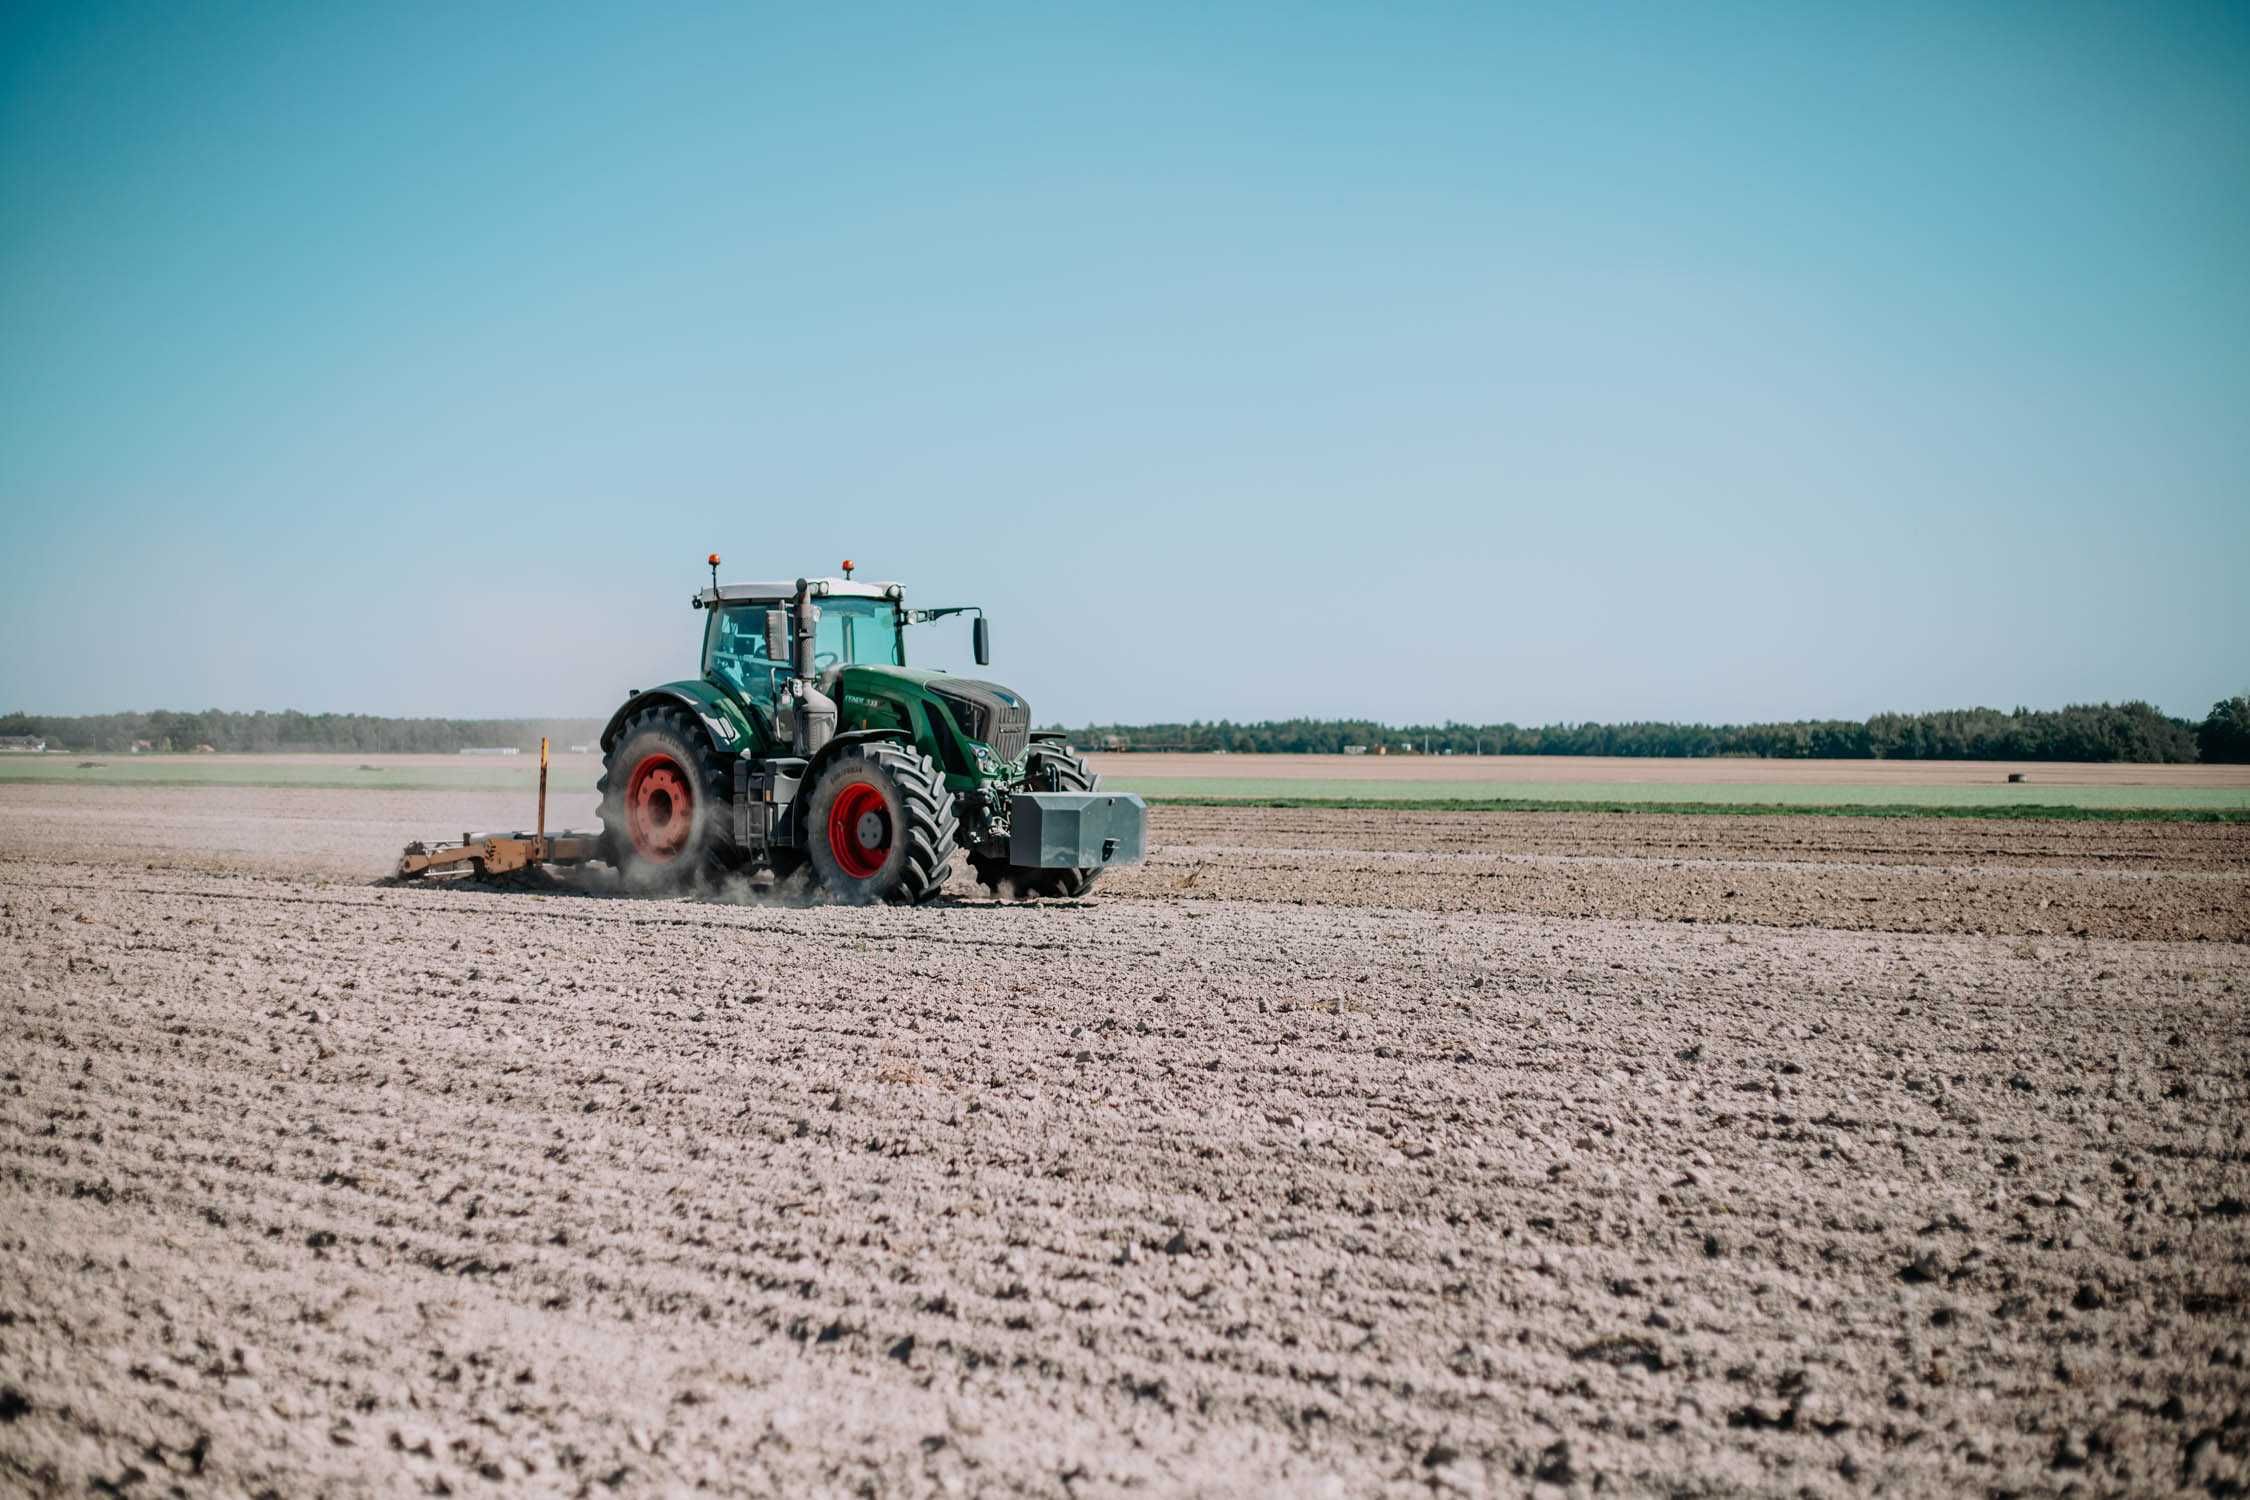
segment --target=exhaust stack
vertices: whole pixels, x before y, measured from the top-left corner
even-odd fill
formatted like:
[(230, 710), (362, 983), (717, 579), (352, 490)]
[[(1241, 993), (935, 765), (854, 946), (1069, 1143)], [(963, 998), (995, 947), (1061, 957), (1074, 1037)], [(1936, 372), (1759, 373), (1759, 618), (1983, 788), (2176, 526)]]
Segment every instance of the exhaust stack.
[(839, 706), (818, 688), (815, 681), (816, 631), (820, 613), (807, 580), (799, 578), (794, 603), (796, 638), (792, 655), (793, 675), (787, 694), (793, 750), (797, 755), (808, 758), (819, 751), (836, 733)]

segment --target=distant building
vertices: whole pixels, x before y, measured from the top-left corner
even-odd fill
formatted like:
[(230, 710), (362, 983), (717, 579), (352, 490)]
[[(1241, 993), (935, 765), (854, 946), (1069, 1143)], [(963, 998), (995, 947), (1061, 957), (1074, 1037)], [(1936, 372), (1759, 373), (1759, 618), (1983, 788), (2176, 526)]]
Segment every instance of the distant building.
[(44, 738), (29, 736), (0, 736), (0, 753), (44, 753), (48, 744)]
[(464, 756), (515, 756), (521, 753), (519, 747), (472, 747), (462, 748), (458, 753)]
[(594, 746), (587, 744), (576, 744), (568, 747), (568, 753), (575, 754), (587, 754), (593, 752)]
[(131, 743), (130, 754), (153, 753), (155, 748), (152, 742), (145, 740), (137, 740)]
[(1351, 756), (1364, 755), (1368, 753), (1368, 747), (1363, 744), (1348, 744), (1343, 746), (1342, 753)]

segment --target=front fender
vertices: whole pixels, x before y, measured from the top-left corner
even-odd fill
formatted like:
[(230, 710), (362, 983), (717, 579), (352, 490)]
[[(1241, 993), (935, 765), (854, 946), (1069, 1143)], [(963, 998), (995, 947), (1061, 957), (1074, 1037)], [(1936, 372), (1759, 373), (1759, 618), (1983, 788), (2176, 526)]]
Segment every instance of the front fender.
[(803, 784), (809, 790), (828, 766), (849, 746), (871, 742), (888, 741), (914, 746), (913, 736), (905, 729), (888, 728), (851, 731), (835, 734), (808, 762)]

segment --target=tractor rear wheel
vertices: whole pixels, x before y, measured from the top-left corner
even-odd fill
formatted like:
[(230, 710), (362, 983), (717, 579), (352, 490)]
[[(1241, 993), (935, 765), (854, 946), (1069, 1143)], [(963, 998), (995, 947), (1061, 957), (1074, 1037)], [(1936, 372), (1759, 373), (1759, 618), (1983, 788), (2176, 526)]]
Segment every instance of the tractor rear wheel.
[(821, 887), (834, 899), (854, 905), (883, 901), (911, 906), (936, 895), (950, 875), (958, 828), (954, 802), (934, 761), (909, 745), (876, 740), (845, 747), (819, 777), (807, 802), (803, 825), (810, 862)]
[[(993, 891), (1023, 899), (1038, 897), (1073, 898), (1085, 896), (1101, 873), (1100, 868), (1037, 868), (1010, 865), (1003, 860), (972, 857), (971, 864), (980, 883)], [(1026, 787), (1031, 791), (1090, 792), (1098, 788), (1100, 777), (1068, 746), (1050, 745), (1033, 749), (1027, 761)]]
[(660, 703), (641, 710), (624, 724), (606, 757), (600, 782), (603, 849), (629, 891), (644, 894), (670, 893), (706, 885), (741, 863), (733, 835), (730, 769), (686, 708)]

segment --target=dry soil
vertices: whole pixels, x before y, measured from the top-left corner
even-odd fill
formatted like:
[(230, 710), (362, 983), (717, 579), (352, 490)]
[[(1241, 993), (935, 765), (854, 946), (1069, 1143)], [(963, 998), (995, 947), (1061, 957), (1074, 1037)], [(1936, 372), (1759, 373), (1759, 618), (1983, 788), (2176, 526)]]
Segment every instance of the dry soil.
[(971, 893), (913, 912), (605, 899), (598, 880), (502, 889), (375, 882), (405, 837), (509, 824), (512, 806), (471, 794), (0, 787), (0, 1202), (0, 1490), (63, 1494), (724, 1493), (1797, 1494), (2236, 1492), (2250, 1473), (2250, 1169), (2243, 1152), (2250, 861), (2244, 829), (2165, 825), (1182, 810), (1159, 816), (1157, 856), (1082, 903), (1003, 907)]

